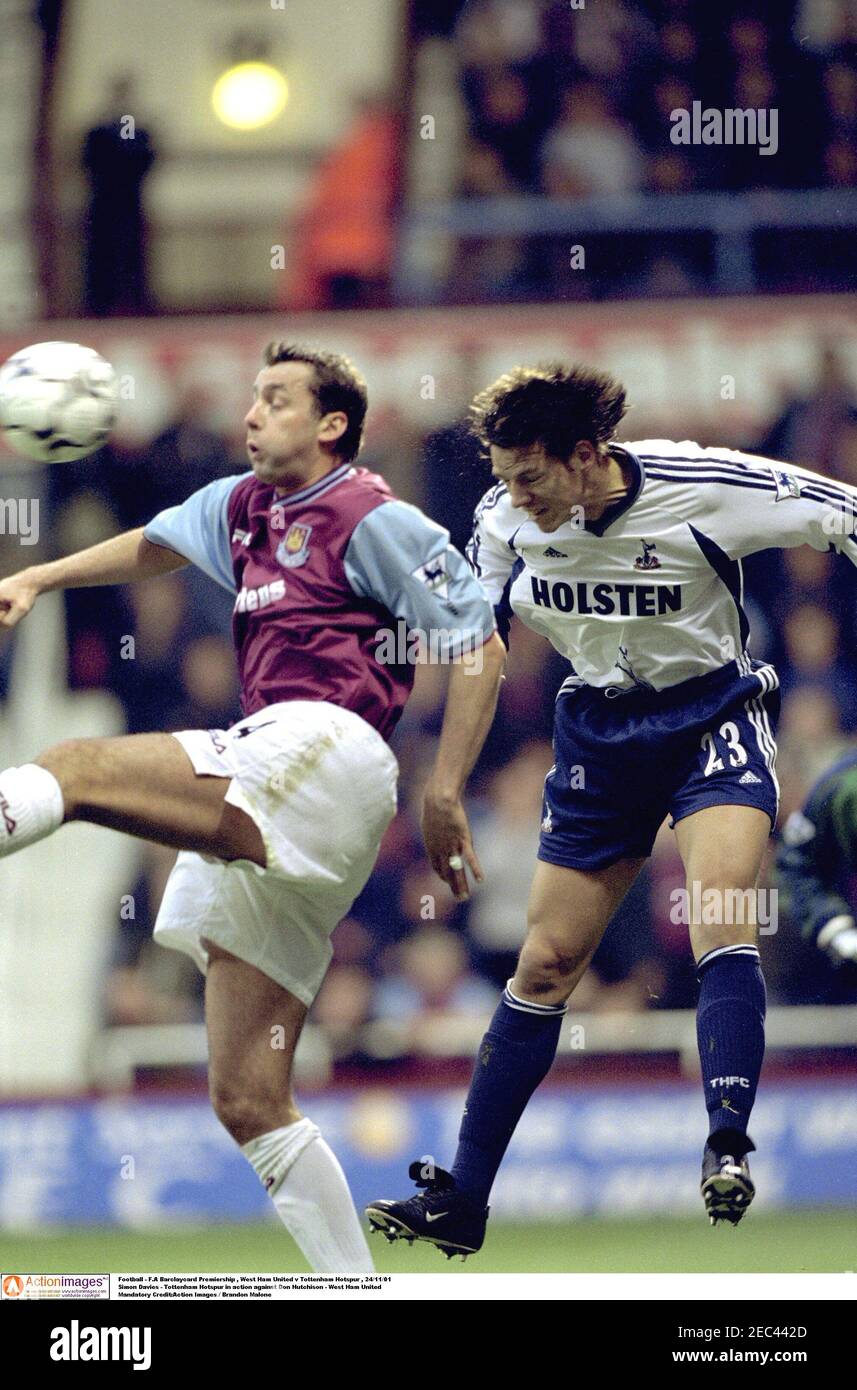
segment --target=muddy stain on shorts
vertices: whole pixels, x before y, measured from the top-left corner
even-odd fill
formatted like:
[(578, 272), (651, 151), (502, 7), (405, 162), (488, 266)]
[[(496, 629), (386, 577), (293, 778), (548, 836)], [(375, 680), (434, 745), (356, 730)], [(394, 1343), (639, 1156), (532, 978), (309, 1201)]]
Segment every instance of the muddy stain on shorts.
[(312, 740), (305, 743), (292, 750), (287, 764), (274, 770), (267, 781), (269, 789), (279, 795), (296, 793), (302, 785), (327, 754), (335, 749), (343, 731), (341, 726), (334, 724), (329, 731), (313, 736)]

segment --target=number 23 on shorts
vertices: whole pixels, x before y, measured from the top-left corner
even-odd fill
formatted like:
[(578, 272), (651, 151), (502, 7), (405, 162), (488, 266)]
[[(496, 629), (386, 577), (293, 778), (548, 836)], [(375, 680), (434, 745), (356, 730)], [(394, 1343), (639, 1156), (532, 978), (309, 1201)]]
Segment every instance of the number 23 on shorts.
[[(723, 771), (727, 764), (723, 758), (727, 758), (729, 767), (737, 768), (746, 765), (748, 761), (748, 754), (741, 741), (741, 733), (736, 723), (732, 721), (727, 721), (719, 726), (716, 736), (713, 731), (706, 732), (701, 739), (701, 748), (708, 754), (704, 772), (706, 778), (716, 772)], [(725, 744), (725, 748), (718, 746), (718, 738)]]

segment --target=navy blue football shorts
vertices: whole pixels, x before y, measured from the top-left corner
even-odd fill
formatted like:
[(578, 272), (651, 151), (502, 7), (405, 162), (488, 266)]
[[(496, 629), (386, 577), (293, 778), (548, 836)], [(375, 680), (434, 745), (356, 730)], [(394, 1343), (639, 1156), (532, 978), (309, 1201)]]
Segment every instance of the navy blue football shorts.
[(561, 691), (557, 699), (554, 732), (555, 767), (546, 775), (539, 860), (578, 869), (601, 869), (623, 858), (649, 856), (659, 828), (668, 814), (672, 824), (705, 807), (729, 804), (759, 807), (776, 823), (779, 789), (775, 774), (776, 745), (774, 735), (780, 704), (779, 680), (772, 666), (744, 656), (713, 672), (658, 692), (643, 690), (619, 693), (583, 685)]

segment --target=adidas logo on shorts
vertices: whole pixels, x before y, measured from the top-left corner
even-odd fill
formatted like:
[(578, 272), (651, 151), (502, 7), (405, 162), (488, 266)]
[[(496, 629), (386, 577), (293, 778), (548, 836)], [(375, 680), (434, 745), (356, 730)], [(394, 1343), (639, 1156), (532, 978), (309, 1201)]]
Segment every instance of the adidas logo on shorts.
[(753, 772), (749, 770), (743, 774), (739, 780), (739, 785), (752, 784), (761, 784), (762, 779), (757, 776)]

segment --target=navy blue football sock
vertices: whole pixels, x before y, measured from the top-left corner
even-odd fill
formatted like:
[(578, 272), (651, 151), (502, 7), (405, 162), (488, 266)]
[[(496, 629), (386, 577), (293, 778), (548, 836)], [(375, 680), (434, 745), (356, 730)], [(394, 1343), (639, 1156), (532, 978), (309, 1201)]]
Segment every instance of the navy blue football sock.
[(566, 1006), (535, 1004), (515, 997), (507, 986), (479, 1049), (459, 1134), (459, 1142), (452, 1171), (457, 1187), (485, 1206), (498, 1168), (518, 1122), (532, 1094), (548, 1072), (554, 1059)]
[(697, 1035), (706, 1105), (710, 1118), (710, 1142), (717, 1151), (742, 1155), (755, 1147), (746, 1132), (755, 1097), (764, 1054), (764, 1025), (766, 1009), (766, 993), (758, 949), (746, 944), (720, 948), (709, 952), (698, 961), (700, 988), (697, 1015)]

